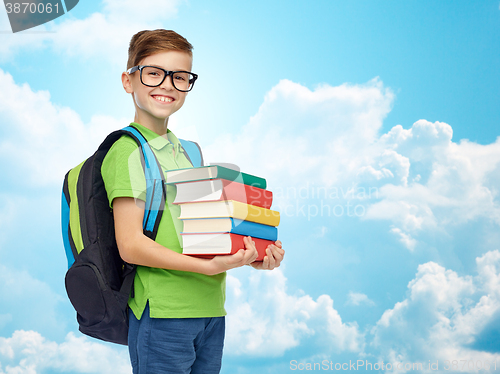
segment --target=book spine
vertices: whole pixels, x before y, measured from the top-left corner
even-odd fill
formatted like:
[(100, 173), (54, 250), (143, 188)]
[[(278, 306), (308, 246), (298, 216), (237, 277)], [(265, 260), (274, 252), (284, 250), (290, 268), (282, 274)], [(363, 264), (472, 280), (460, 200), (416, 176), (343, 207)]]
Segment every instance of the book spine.
[(217, 165), (217, 178), (226, 179), (232, 181), (234, 181), (259, 188), (266, 189), (267, 183), (265, 179), (260, 177), (234, 170), (218, 166)]
[(232, 217), (235, 218), (272, 226), (279, 226), (280, 216), (279, 212), (272, 210), (236, 201), (229, 201), (230, 207), (232, 207)]
[(264, 189), (232, 181), (223, 180), (223, 191), (222, 195), (221, 200), (233, 200), (257, 206), (268, 209), (270, 208), (272, 204), (273, 196), (272, 192)]
[[(274, 241), (257, 238), (252, 238), (255, 244), (258, 254), (258, 258), (254, 261), (262, 261), (266, 255), (266, 250), (269, 245), (274, 243)], [(244, 240), (243, 242), (244, 235), (232, 234), (226, 234), (230, 235), (231, 241), (231, 251), (226, 255), (231, 255), (237, 253), (241, 249), (245, 249)], [(198, 254), (194, 253), (183, 253), (187, 255), (205, 258), (212, 258), (216, 255), (208, 253), (202, 253)]]
[(250, 236), (253, 238), (258, 238), (267, 240), (276, 241), (278, 235), (277, 228), (272, 226), (266, 225), (261, 224), (253, 222), (240, 220), (236, 219), (231, 219), (232, 223), (231, 233), (237, 234), (245, 236)]

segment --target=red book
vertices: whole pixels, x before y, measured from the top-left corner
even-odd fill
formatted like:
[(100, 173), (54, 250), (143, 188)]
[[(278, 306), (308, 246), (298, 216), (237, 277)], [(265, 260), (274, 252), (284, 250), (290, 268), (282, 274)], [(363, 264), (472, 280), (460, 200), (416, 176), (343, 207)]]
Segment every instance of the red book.
[[(238, 234), (228, 233), (213, 233), (191, 234), (182, 234), (183, 244), (183, 254), (199, 256), (227, 255), (236, 253), (240, 249), (246, 249), (243, 240), (244, 236)], [(266, 254), (266, 249), (270, 244), (274, 244), (273, 241), (256, 238), (251, 238), (255, 243), (256, 248), (258, 252), (258, 256), (256, 261), (262, 261)]]
[(271, 207), (273, 196), (271, 191), (237, 182), (224, 179), (213, 179), (180, 183), (176, 183), (177, 195), (173, 203), (178, 204), (192, 202), (218, 201), (223, 200), (232, 200), (269, 209)]

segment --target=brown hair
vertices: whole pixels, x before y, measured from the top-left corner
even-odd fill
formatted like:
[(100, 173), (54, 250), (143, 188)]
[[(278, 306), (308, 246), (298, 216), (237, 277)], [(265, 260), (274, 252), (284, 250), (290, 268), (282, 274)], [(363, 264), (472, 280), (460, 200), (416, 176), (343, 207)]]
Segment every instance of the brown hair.
[(168, 51), (182, 51), (188, 53), (191, 57), (193, 47), (184, 37), (171, 30), (158, 29), (156, 30), (146, 30), (136, 33), (131, 39), (128, 52), (127, 70), (132, 67), (138, 65), (141, 60), (156, 53)]

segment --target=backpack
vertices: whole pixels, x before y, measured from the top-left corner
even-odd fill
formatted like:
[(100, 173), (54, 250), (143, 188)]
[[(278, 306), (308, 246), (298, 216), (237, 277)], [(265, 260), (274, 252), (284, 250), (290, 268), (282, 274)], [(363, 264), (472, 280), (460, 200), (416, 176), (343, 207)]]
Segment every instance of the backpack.
[[(93, 155), (67, 173), (64, 180), (62, 195), (61, 218), (63, 242), (68, 262), (68, 270), (65, 277), (65, 283), (67, 294), (76, 312), (80, 331), (85, 334), (104, 341), (127, 345), (128, 333), (128, 301), (133, 285), (136, 267), (123, 261), (119, 254), (115, 238), (113, 213), (110, 207), (101, 172), (101, 166), (104, 158), (112, 145), (124, 134), (133, 138), (141, 150), (141, 162), (144, 169), (146, 181), (146, 205), (143, 223), (144, 234), (154, 240), (156, 236), (165, 203), (166, 191), (164, 176), (158, 160), (143, 135), (131, 125), (109, 134)], [(203, 161), (201, 151), (197, 143), (179, 139), (187, 157), (194, 166), (203, 166)]]

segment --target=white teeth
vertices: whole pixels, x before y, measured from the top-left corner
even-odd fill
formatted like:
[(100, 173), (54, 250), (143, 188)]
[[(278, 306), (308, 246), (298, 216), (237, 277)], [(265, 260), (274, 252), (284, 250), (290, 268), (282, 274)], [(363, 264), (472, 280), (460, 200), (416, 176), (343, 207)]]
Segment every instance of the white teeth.
[(163, 102), (171, 102), (173, 101), (172, 98), (161, 96), (154, 96), (155, 98), (156, 99)]

